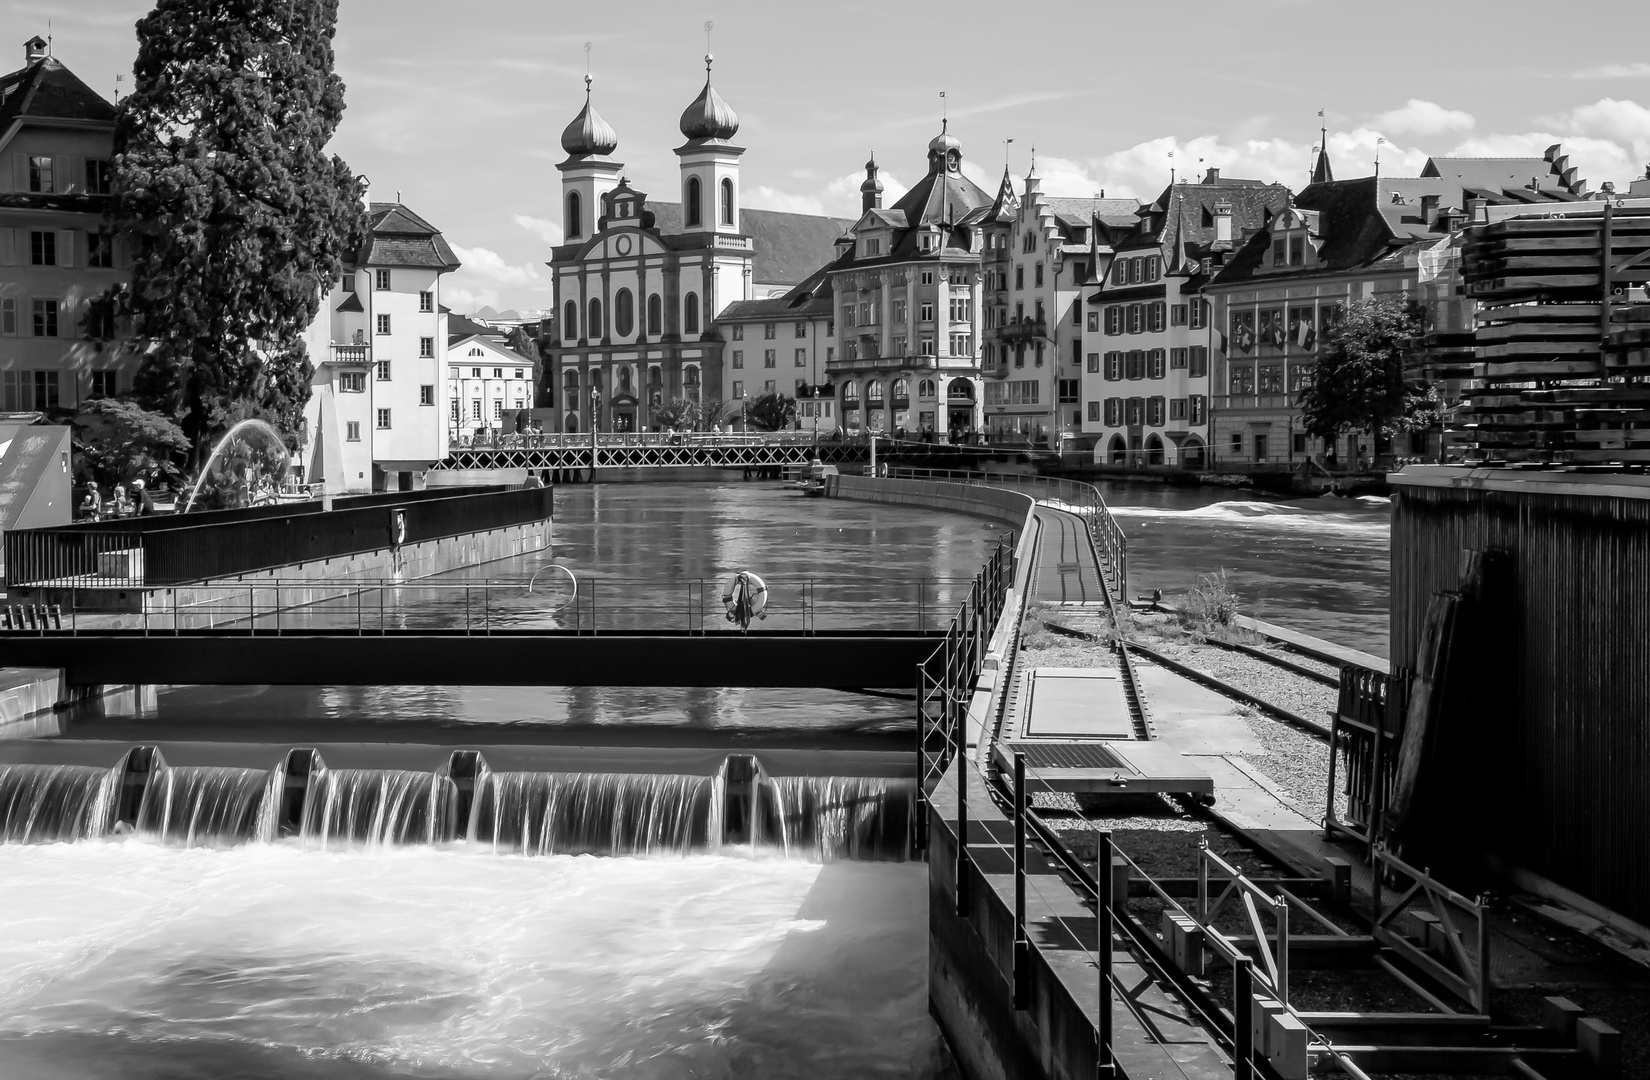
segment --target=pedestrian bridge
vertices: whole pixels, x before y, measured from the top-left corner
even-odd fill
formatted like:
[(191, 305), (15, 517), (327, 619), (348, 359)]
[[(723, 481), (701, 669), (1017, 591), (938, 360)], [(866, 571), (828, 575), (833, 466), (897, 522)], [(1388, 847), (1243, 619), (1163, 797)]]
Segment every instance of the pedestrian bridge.
[[(806, 464), (815, 457), (830, 465), (857, 464), (870, 460), (870, 443), (866, 437), (820, 438), (809, 432), (778, 432), (770, 433), (560, 433), (508, 435), (474, 444), (453, 446), (448, 457), (432, 466), (432, 472), (500, 469), (569, 470), (649, 468), (771, 468)], [(897, 440), (884, 436), (878, 439), (878, 458), (949, 468), (1055, 457), (1051, 454), (1012, 446), (973, 445)]]

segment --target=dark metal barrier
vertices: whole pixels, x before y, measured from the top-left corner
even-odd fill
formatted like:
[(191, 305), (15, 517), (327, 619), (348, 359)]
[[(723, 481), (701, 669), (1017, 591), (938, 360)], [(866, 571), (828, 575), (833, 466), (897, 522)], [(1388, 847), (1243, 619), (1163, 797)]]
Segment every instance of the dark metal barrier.
[(319, 501), (188, 515), (172, 515), (10, 532), (4, 537), (8, 586), (56, 584), (101, 588), (156, 587), (218, 578), (544, 520), (552, 516), (553, 496), (550, 488), (493, 489), (405, 493), (336, 500), (332, 510), (323, 512)]
[[(1397, 770), (1400, 743), (1408, 697), (1408, 676), (1402, 672), (1390, 675), (1354, 665), (1342, 665), (1339, 686), (1339, 700), (1330, 731), (1331, 750), (1324, 835), (1332, 841), (1343, 835), (1365, 846), (1366, 856), (1372, 858)], [(1347, 801), (1344, 817), (1338, 810), (1337, 782)]]

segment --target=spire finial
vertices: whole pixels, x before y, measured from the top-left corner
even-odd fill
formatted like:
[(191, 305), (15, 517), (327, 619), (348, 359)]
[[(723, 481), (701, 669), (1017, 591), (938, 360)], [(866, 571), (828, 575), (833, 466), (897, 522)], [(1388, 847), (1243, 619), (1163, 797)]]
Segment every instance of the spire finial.
[(942, 135), (946, 133), (948, 129), (948, 108), (946, 98), (946, 92), (942, 89), (939, 94), (942, 111)]
[(704, 22), (703, 27), (706, 37), (706, 53), (704, 57), (707, 73), (707, 80), (709, 79), (713, 60), (714, 58), (711, 49), (711, 34), (714, 29), (714, 21), (708, 20)]
[(586, 58), (586, 73), (584, 80), (586, 86), (587, 98), (590, 96), (592, 83), (591, 70), (591, 54), (593, 47), (593, 43), (589, 41), (583, 42), (583, 48)]

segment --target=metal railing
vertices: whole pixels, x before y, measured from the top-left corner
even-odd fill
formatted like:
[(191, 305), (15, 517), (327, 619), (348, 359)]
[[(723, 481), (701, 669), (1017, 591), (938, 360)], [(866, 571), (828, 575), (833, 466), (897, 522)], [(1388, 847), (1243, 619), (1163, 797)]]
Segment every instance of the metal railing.
[[(602, 448), (698, 446), (703, 447), (733, 447), (812, 444), (817, 438), (810, 430), (770, 432), (597, 432), (593, 443)], [(495, 431), (470, 439), (460, 438), (453, 440), (453, 449), (572, 449), (589, 448), (594, 440), (590, 432), (543, 433), (537, 432), (505, 433)]]
[[(1486, 908), (1483, 898), (1468, 899), (1434, 880), (1427, 871), (1414, 868), (1388, 852), (1383, 844), (1376, 844), (1372, 855), (1372, 932), (1375, 939), (1469, 1003), (1481, 1015), (1489, 1015), (1490, 955)], [(1399, 918), (1407, 913), (1414, 923), (1413, 938), (1396, 925)], [(1396, 896), (1389, 895), (1382, 886), (1388, 876), (1400, 883)], [(1404, 980), (1425, 997), (1429, 996), (1408, 979)]]
[(1040, 476), (1035, 474), (1001, 473), (891, 466), (885, 471), (888, 478), (947, 481), (1017, 490), (1030, 494), (1039, 502), (1075, 513), (1084, 518), (1105, 561), (1113, 593), (1120, 603), (1127, 603), (1128, 554), (1126, 537), (1101, 493), (1093, 485), (1065, 478)]
[[(1371, 860), (1384, 825), (1384, 815), (1397, 773), (1399, 747), (1408, 697), (1408, 677), (1402, 673), (1388, 674), (1353, 665), (1341, 666), (1338, 703), (1330, 728), (1330, 754), (1324, 822), (1326, 839), (1349, 838), (1363, 845)], [(1338, 808), (1337, 780), (1347, 803), (1344, 817)]]
[[(0, 619), (0, 630), (30, 633), (95, 634), (115, 630), (162, 634), (220, 630), (251, 633), (364, 635), (423, 631), (477, 635), (526, 630), (554, 630), (581, 635), (659, 633), (700, 635), (743, 632), (725, 615), (725, 580), (702, 578), (640, 579), (581, 575), (577, 579), (450, 581), (365, 579), (304, 579), (194, 585), (148, 591), (137, 609), (123, 612), (77, 605), (78, 593), (53, 606), (54, 618)], [(751, 629), (806, 634), (863, 630), (870, 633), (938, 634), (955, 599), (978, 586), (969, 578), (810, 579), (769, 581), (765, 614)]]

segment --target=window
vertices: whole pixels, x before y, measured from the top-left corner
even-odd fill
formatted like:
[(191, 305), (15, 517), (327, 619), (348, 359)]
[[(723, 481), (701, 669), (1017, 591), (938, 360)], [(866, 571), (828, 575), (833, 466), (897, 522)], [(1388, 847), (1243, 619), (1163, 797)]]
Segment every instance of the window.
[(376, 318), (376, 329), (378, 335), (388, 335), (392, 333), (391, 315), (387, 314), (379, 314)]
[(1162, 379), (1165, 374), (1165, 350), (1160, 348), (1151, 350), (1148, 357), (1148, 377), (1154, 379)]
[(474, 420), (480, 420), (482, 417), (482, 402), (478, 399), (471, 402), (471, 418)]
[[(1149, 317), (1149, 332), (1160, 332), (1165, 329), (1166, 315), (1166, 304), (1162, 300), (1147, 305)], [(1147, 261), (1155, 263), (1155, 259)]]
[(1186, 419), (1187, 401), (1185, 398), (1176, 398), (1169, 401), (1169, 419), (1172, 421)]
[(764, 368), (772, 368), (776, 367), (776, 350), (767, 348), (764, 352)]
[(1143, 280), (1147, 282), (1154, 282), (1160, 279), (1160, 259), (1154, 255), (1143, 260), (1143, 270), (1144, 268)]
[(515, 368), (513, 374), (513, 378), (520, 379), (525, 377), (525, 369), (521, 368)]
[(696, 293), (690, 292), (685, 295), (683, 302), (684, 314), (684, 333), (695, 334), (699, 333), (699, 301)]
[(799, 321), (794, 324), (793, 335), (795, 338), (802, 339), (806, 338), (807, 334), (808, 324), (803, 321)]
[(586, 333), (588, 338), (595, 339), (605, 337), (606, 329), (603, 319), (602, 301), (598, 298), (591, 298), (587, 305)]
[(1041, 288), (1044, 284), (1044, 264), (1038, 261), (1034, 266), (1034, 287)]
[(576, 191), (568, 193), (566, 207), (566, 239), (574, 239), (580, 237), (582, 233), (582, 203), (580, 193)]
[(1206, 376), (1208, 369), (1208, 350), (1206, 346), (1191, 346), (1189, 352), (1189, 365), (1188, 376), (1194, 378), (1198, 378)]
[(362, 393), (366, 391), (366, 376), (364, 372), (341, 372), (338, 378), (338, 385), (341, 392)]
[(1015, 269), (1015, 283), (1014, 288), (1017, 290), (1024, 290), (1024, 266), (1017, 266)]
[(18, 331), (17, 322), (17, 304), (15, 298), (0, 299), (0, 332), (8, 336), (16, 335)]
[(989, 406), (1034, 405), (1039, 404), (1039, 382), (1034, 379), (1029, 380), (1012, 380), (1005, 382), (988, 382), (985, 386), (985, 403)]
[(1258, 368), (1258, 389), (1260, 394), (1277, 394), (1283, 392), (1283, 364), (1260, 364)]
[(1272, 349), (1281, 349), (1285, 347), (1284, 311), (1282, 307), (1262, 308), (1258, 314), (1258, 339), (1263, 346)]
[(105, 231), (87, 232), (87, 266), (94, 268), (112, 268), (114, 264), (113, 250), (114, 246), (113, 234)]
[(622, 338), (630, 336), (634, 328), (634, 298), (632, 292), (627, 288), (620, 288), (614, 298), (615, 333)]
[(1086, 330), (1090, 333), (1098, 333), (1100, 329), (1100, 313), (1097, 311), (1091, 311), (1087, 313)]
[(702, 222), (702, 199), (701, 182), (698, 177), (688, 177), (684, 198), (686, 224), (691, 227), (701, 226)]
[(1239, 432), (1231, 433), (1229, 444), (1232, 455), (1241, 455), (1243, 452), (1243, 435)]
[(1201, 395), (1193, 395), (1188, 398), (1188, 422), (1193, 425), (1200, 425), (1205, 422), (1206, 414), (1206, 398)]
[(1289, 241), (1289, 266), (1299, 266), (1303, 264), (1304, 242), (1304, 234), (1294, 234)]
[(381, 360), (376, 362), (376, 375), (377, 381), (391, 381), (391, 361), (387, 360)]
[(503, 379), (503, 368), (499, 367), (495, 367), (492, 371), (492, 377), (496, 379)]
[(794, 350), (794, 366), (800, 368), (806, 366), (807, 349), (803, 348), (798, 348)]
[[(482, 378), (482, 369), (474, 366), (471, 370), (471, 377), (478, 379)], [(481, 349), (471, 349), (470, 355), (482, 355)]]
[(1074, 379), (1059, 379), (1057, 389), (1059, 402), (1063, 404), (1070, 403), (1077, 403), (1080, 399), (1080, 380)]
[(737, 399), (744, 397), (743, 380), (734, 380), (732, 383), (732, 396)]
[(1105, 309), (1105, 334), (1113, 336), (1123, 334), (1124, 318), (1124, 309), (1120, 306), (1110, 306)]
[(647, 323), (646, 330), (647, 334), (656, 336), (662, 333), (662, 302), (659, 294), (650, 294), (647, 301), (646, 316)]
[(1147, 426), (1163, 426), (1165, 422), (1165, 398), (1160, 396), (1153, 396), (1147, 400)]
[(1129, 427), (1138, 427), (1144, 425), (1145, 415), (1145, 402), (1143, 398), (1137, 397), (1126, 398), (1125, 409), (1125, 418)]
[(1273, 239), (1272, 246), (1272, 266), (1279, 267), (1287, 265), (1287, 241), (1285, 237), (1279, 236)]
[(1144, 305), (1138, 304), (1132, 304), (1127, 306), (1127, 333), (1132, 334), (1143, 333), (1145, 329), (1144, 310)]
[(903, 299), (895, 299), (893, 302), (893, 322), (902, 324), (908, 321), (907, 316), (908, 310), (907, 301)]
[(930, 379), (919, 380), (918, 389), (919, 398), (934, 398), (936, 395), (936, 385), (934, 380)]
[(934, 319), (934, 304), (931, 302), (924, 302), (920, 304), (919, 313), (919, 321), (926, 322), (932, 322)]
[(117, 372), (113, 370), (95, 370), (90, 372), (90, 397), (95, 398), (114, 396), (117, 392)]
[(343, 292), (353, 293), (356, 291), (355, 276), (352, 272), (341, 275), (341, 287)]
[(862, 242), (861, 249), (861, 254), (868, 257), (875, 256), (880, 254), (881, 244), (880, 238), (874, 237), (867, 237)]
[(934, 284), (934, 278), (933, 271), (929, 271), (925, 270), (920, 272), (920, 284), (925, 286)]
[(420, 350), (419, 354), (421, 358), (433, 358), (435, 354), (434, 350), (435, 346), (435, 339), (432, 337), (420, 337)]
[(1126, 355), (1126, 378), (1130, 380), (1144, 379), (1146, 372), (1146, 354), (1144, 350), (1129, 350)]
[(1209, 306), (1207, 301), (1199, 299), (1189, 303), (1189, 328), (1194, 329), (1202, 329), (1208, 325)]
[(742, 370), (744, 365), (743, 350), (733, 350), (732, 355), (731, 368), (737, 370)]
[[(950, 335), (951, 356), (972, 356), (972, 335), (965, 333), (955, 333)], [(1039, 342), (1038, 346), (1040, 350), (1043, 344)]]
[(1182, 304), (1171, 305), (1169, 313), (1170, 317), (1169, 321), (1171, 326), (1183, 326), (1187, 324), (1188, 320), (1188, 305)]
[(105, 159), (87, 159), (85, 163), (86, 173), (86, 193), (97, 195), (107, 195), (112, 193), (113, 179), (112, 163)]
[(935, 355), (935, 340), (932, 336), (924, 335), (919, 338), (919, 351), (920, 355), (929, 356)]
[(51, 299), (34, 299), (32, 303), (33, 325), (33, 337), (58, 337), (59, 300)]
[(1304, 454), (1307, 449), (1306, 442), (1308, 437), (1303, 434), (1295, 434), (1293, 437), (1293, 452), (1299, 454)]
[(379, 269), (375, 271), (375, 289), (378, 291), (389, 291), (391, 288), (391, 271), (388, 269)]
[(724, 178), (721, 182), (721, 223), (725, 225), (733, 225), (735, 218), (735, 198), (733, 181), (729, 178)]
[(35, 230), (30, 232), (31, 265), (57, 266), (56, 244), (57, 232), (49, 230)]
[[(897, 335), (892, 338), (893, 355), (897, 357), (906, 355), (908, 347), (908, 338), (904, 335)], [(827, 352), (829, 359), (829, 346)]]
[(1089, 373), (1098, 374), (1100, 370), (1100, 354), (1092, 352), (1087, 354), (1086, 371)]
[(1120, 381), (1123, 377), (1124, 353), (1120, 351), (1106, 352), (1106, 379), (1110, 381)]
[(741, 342), (744, 338), (744, 326), (741, 324), (735, 324), (731, 327), (732, 335), (732, 340)]
[(54, 180), (53, 158), (47, 156), (30, 155), (28, 159), (28, 191), (40, 193), (48, 193), (55, 191)]
[(564, 339), (571, 340), (578, 338), (577, 328), (578, 322), (578, 306), (575, 300), (568, 300), (565, 305), (563, 321)]
[(776, 338), (776, 332), (777, 328), (776, 324), (768, 323), (764, 325), (764, 339), (768, 340), (772, 340)]
[(972, 310), (972, 298), (964, 297), (959, 298), (952, 298), (949, 302), (949, 316), (951, 320), (965, 322), (971, 320)]
[(502, 400), (494, 400), (493, 405), (492, 418), (495, 420), (502, 420), (502, 409), (503, 405)]
[(1187, 368), (1188, 350), (1185, 348), (1174, 348), (1169, 350), (1169, 367), (1171, 370)]
[(434, 313), (434, 303), (433, 292), (429, 291), (419, 291), (419, 309), (421, 313)]
[(420, 387), (420, 406), (434, 406), (435, 402), (435, 388), (433, 384), (422, 384)]
[(351, 442), (361, 442), (360, 422), (356, 421), (349, 421), (345, 423), (346, 431), (346, 441)]
[(1097, 401), (1089, 401), (1087, 404), (1087, 421), (1093, 423), (1101, 421), (1101, 402)]
[(1229, 368), (1229, 393), (1235, 396), (1240, 395), (1253, 395), (1255, 386), (1253, 364), (1233, 365)]
[(1121, 426), (1123, 419), (1123, 399), (1115, 397), (1105, 399), (1105, 424), (1114, 427)]
[(776, 384), (775, 380), (765, 380), (763, 386), (764, 392), (770, 394), (774, 393), (776, 389)]
[(389, 430), (391, 427), (391, 410), (388, 408), (380, 408), (376, 410), (376, 427), (380, 430)]
[(1292, 393), (1304, 389), (1312, 384), (1314, 376), (1314, 364), (1309, 361), (1297, 361), (1289, 364), (1288, 377), (1288, 390)]

